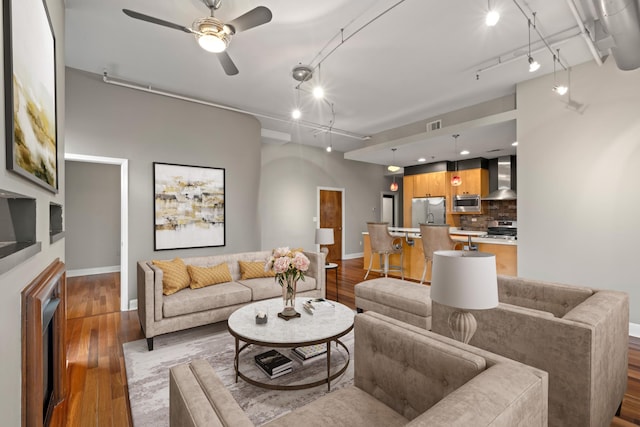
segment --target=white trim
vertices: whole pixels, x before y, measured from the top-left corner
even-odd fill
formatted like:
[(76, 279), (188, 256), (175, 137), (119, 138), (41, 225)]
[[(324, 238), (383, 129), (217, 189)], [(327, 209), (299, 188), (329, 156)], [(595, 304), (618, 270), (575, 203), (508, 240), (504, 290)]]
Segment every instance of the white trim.
[(65, 153), (65, 160), (93, 163), (120, 165), (121, 173), (121, 201), (120, 205), (121, 211), (121, 242), (120, 269), (121, 275), (120, 279), (121, 295), (121, 311), (127, 311), (129, 306), (128, 263), (128, 182), (128, 159), (75, 154), (69, 153)]
[(115, 266), (111, 266), (91, 268), (69, 270), (65, 273), (67, 277), (73, 277), (93, 275), (109, 273), (120, 272), (121, 266), (116, 264)]
[(629, 335), (638, 338), (640, 338), (640, 324), (631, 323), (630, 321), (629, 326)]
[(343, 256), (343, 259), (353, 259), (362, 258), (364, 257), (364, 253), (362, 251), (361, 253), (357, 253), (347, 254)]
[[(317, 186), (317, 200), (316, 204), (317, 208), (317, 216), (318, 220), (316, 229), (320, 227), (320, 194), (321, 190), (332, 191), (337, 191), (341, 192), (341, 206), (342, 214), (341, 223), (342, 227), (341, 234), (341, 259), (344, 259), (345, 255), (345, 222), (346, 218), (345, 209), (345, 189), (343, 188), (329, 187)], [(319, 245), (316, 245), (316, 251), (319, 252)]]

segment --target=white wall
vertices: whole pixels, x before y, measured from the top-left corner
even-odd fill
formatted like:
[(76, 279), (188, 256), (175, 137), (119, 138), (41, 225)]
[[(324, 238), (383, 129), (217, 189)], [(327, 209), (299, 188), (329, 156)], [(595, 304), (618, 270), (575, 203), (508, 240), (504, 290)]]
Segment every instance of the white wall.
[[(53, 244), (49, 244), (49, 202), (64, 205), (64, 188), (65, 184), (64, 159), (65, 98), (64, 93), (64, 9), (63, 0), (47, 0), (48, 7), (56, 39), (57, 90), (58, 176), (59, 193), (54, 194), (6, 170), (6, 153), (4, 149), (0, 150), (0, 188), (22, 194), (36, 199), (37, 218), (36, 231), (36, 239), (42, 243), (42, 251), (5, 273), (0, 274), (0, 287), (2, 294), (0, 301), (0, 358), (2, 365), (0, 372), (0, 403), (1, 425), (6, 426), (21, 426), (21, 291), (43, 270), (57, 258), (64, 260), (65, 239), (61, 239)], [(4, 109), (2, 102), (0, 119), (3, 123), (0, 137), (4, 147), (6, 127)], [(4, 76), (3, 68), (0, 72), (4, 81), (11, 77)], [(4, 85), (0, 85), (0, 90), (4, 98)]]
[(328, 153), (323, 149), (292, 143), (284, 145), (273, 145), (263, 144), (260, 191), (260, 207), (259, 214), (262, 232), (262, 249), (267, 250), (279, 246), (301, 247), (311, 249), (315, 248), (315, 229), (318, 225), (312, 221), (317, 215), (317, 187), (344, 188), (345, 202), (343, 209), (345, 218), (343, 248), (346, 255), (363, 253), (361, 232), (366, 231), (366, 221), (380, 221), (380, 204), (381, 191), (388, 190), (389, 182), (385, 176), (383, 166), (344, 159), (343, 153), (336, 152)]
[(604, 66), (599, 67), (591, 62), (575, 67), (571, 74), (571, 98), (582, 105), (580, 113), (566, 107), (552, 91), (553, 76), (549, 75), (520, 84), (517, 88), (518, 120), (518, 268), (520, 276), (628, 292), (630, 296), (630, 322), (640, 324), (640, 220), (640, 83), (640, 70), (623, 72), (617, 69), (610, 57)]

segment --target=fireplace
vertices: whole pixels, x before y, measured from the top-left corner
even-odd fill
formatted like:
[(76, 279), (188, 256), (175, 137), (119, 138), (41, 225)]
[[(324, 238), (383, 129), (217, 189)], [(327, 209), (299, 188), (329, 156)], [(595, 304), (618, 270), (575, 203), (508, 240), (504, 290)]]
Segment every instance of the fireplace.
[(22, 425), (28, 427), (47, 426), (54, 407), (62, 402), (66, 396), (66, 353), (65, 348), (66, 312), (65, 298), (66, 294), (66, 283), (65, 264), (57, 259), (22, 291)]

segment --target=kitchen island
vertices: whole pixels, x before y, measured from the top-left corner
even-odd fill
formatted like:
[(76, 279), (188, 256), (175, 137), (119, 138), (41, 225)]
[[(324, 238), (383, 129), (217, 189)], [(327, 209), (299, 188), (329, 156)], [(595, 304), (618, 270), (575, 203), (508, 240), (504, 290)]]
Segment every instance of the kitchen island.
[[(468, 247), (470, 241), (479, 251), (495, 254), (497, 273), (512, 276), (517, 276), (517, 240), (499, 239), (488, 237), (486, 232), (481, 231), (463, 230), (451, 226), (450, 233), (453, 240), (461, 243), (463, 247)], [(420, 229), (416, 228), (389, 227), (390, 234), (395, 237), (402, 237), (404, 257), (403, 266), (405, 278), (419, 281), (422, 276), (425, 261)], [(364, 262), (364, 270), (368, 270), (371, 254), (370, 240), (368, 232), (363, 232)], [(400, 261), (400, 255), (390, 255), (390, 264), (397, 265)], [(373, 261), (373, 269), (380, 269), (379, 257), (375, 255)], [(429, 267), (425, 280), (430, 281), (431, 272)], [(400, 273), (395, 271), (388, 274), (399, 277)]]

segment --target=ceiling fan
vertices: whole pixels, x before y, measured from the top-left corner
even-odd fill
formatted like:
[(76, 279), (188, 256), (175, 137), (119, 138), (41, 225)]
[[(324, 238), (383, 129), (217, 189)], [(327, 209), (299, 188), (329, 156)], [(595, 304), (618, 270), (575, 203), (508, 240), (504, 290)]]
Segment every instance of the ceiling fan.
[(133, 18), (189, 33), (194, 35), (200, 46), (207, 51), (215, 53), (227, 75), (237, 75), (239, 71), (226, 51), (232, 37), (238, 32), (244, 31), (271, 21), (272, 13), (267, 7), (259, 6), (230, 21), (225, 23), (214, 17), (214, 12), (220, 7), (222, 0), (201, 0), (210, 10), (210, 16), (198, 18), (194, 21), (191, 27), (187, 27), (137, 12), (127, 9), (123, 9), (124, 13)]

